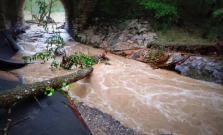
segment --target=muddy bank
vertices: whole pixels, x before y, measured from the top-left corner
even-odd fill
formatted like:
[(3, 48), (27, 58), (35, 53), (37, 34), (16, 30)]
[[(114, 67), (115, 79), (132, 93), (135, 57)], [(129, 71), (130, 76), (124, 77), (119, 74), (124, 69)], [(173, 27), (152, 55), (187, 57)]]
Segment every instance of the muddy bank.
[[(192, 37), (187, 37), (190, 38), (191, 42), (187, 41), (175, 41), (171, 42), (163, 41), (158, 41), (163, 37), (159, 32), (155, 33), (153, 29), (148, 20), (138, 19), (133, 19), (131, 20), (116, 20), (109, 22), (94, 22), (86, 28), (78, 33), (76, 40), (81, 43), (91, 45), (94, 47), (98, 47), (110, 50), (122, 50), (140, 48), (158, 48), (162, 47), (166, 51), (170, 51), (188, 53), (193, 53), (201, 55), (210, 56), (223, 56), (223, 42), (211, 42), (204, 39), (200, 39), (200, 37), (196, 37), (199, 38), (194, 40), (198, 40), (196, 44)], [(193, 34), (190, 35), (193, 36)]]
[(157, 37), (156, 33), (154, 33), (148, 21), (135, 19), (134, 20), (120, 21), (114, 24), (104, 23), (103, 22), (97, 25), (90, 26), (86, 29), (79, 32), (77, 36), (76, 41), (81, 42), (81, 43), (91, 45), (97, 48), (102, 48), (110, 50), (120, 50), (127, 49), (140, 48), (144, 48)]
[(155, 48), (164, 47), (162, 48), (166, 50), (164, 51), (170, 51), (186, 53), (191, 53), (199, 55), (206, 56), (222, 57), (223, 55), (223, 43), (221, 42), (210, 43), (204, 44), (190, 44), (180, 43), (170, 44), (172, 43), (166, 44), (160, 44), (153, 42), (152, 42), (147, 45), (147, 48)]
[(99, 110), (95, 108), (92, 108), (83, 104), (84, 103), (76, 103), (77, 106), (79, 111), (87, 124), (91, 131), (94, 135), (138, 135), (138, 133), (137, 133), (131, 129), (122, 125), (119, 121), (115, 120), (112, 116), (106, 113), (104, 113)]
[[(218, 116), (222, 114), (222, 86), (217, 84), (200, 81), (179, 75), (173, 72), (158, 69), (154, 70), (145, 64), (134, 60), (128, 59), (114, 55), (108, 54), (109, 61), (110, 65), (100, 64), (95, 66), (94, 71), (91, 77), (80, 81), (74, 84), (75, 87), (71, 89), (72, 97), (79, 101), (83, 102), (90, 107), (96, 108), (111, 115), (118, 120), (124, 125), (133, 129), (141, 134), (157, 134), (157, 132), (165, 134), (170, 134), (171, 132), (174, 134), (201, 134), (206, 132), (207, 130), (211, 133), (220, 135), (221, 131), (220, 127), (223, 123), (218, 123), (215, 119), (220, 117)], [(91, 47), (83, 46), (76, 46), (76, 48), (87, 51)], [(91, 53), (94, 53), (93, 49), (91, 49)], [(211, 121), (211, 125), (207, 124)], [(95, 52), (99, 51), (97, 48)], [(206, 117), (207, 115), (212, 117)]]
[(177, 72), (181, 74), (182, 75), (201, 80), (223, 84), (223, 63), (222, 58), (218, 57), (207, 57), (199, 55), (194, 54), (169, 52), (165, 52), (164, 50), (156, 49), (158, 50), (150, 49), (141, 49), (139, 50), (132, 50), (116, 51), (112, 51), (112, 53), (120, 56), (136, 60), (141, 62), (146, 63), (153, 67), (155, 69), (162, 68), (160, 69), (165, 69)]
[(180, 59), (173, 60), (172, 57), (179, 54), (180, 58), (187, 55), (191, 58), (189, 60), (185, 60), (179, 63), (177, 63), (170, 68), (163, 67), (166, 69), (175, 71), (181, 74), (192, 78), (223, 84), (223, 65), (222, 61), (223, 49), (223, 43), (219, 42), (215, 43), (207, 42), (207, 44), (197, 44), (175, 43), (157, 44), (155, 40), (160, 38), (157, 33), (154, 32), (148, 21), (135, 19), (136, 20), (129, 20), (111, 25), (102, 22), (98, 24), (90, 26), (86, 29), (78, 33), (76, 40), (82, 43), (90, 45), (96, 48), (102, 48), (111, 52), (118, 55), (136, 60), (147, 63), (153, 66), (154, 62), (156, 67), (160, 68), (167, 64), (167, 62), (174, 62)]

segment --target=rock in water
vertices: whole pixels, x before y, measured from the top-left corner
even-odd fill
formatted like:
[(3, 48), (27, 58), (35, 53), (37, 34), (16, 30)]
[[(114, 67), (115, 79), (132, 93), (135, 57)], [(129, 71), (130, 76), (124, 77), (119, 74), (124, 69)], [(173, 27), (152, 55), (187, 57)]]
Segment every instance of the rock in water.
[(54, 50), (56, 51), (54, 52), (55, 56), (62, 56), (60, 55), (66, 56), (67, 54), (67, 52), (66, 52), (65, 48), (59, 48)]

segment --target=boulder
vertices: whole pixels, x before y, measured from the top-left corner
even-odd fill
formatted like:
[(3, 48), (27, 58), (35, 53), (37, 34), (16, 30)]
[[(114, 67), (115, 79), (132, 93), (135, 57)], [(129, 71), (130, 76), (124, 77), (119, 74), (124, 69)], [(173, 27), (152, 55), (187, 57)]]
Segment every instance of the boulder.
[(93, 35), (90, 40), (90, 43), (101, 43), (103, 38), (102, 39), (100, 35)]

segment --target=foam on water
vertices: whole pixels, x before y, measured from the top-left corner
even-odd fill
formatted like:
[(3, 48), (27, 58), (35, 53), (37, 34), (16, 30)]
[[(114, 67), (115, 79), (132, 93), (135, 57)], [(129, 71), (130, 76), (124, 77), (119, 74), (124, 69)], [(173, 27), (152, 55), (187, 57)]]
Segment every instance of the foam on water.
[[(221, 135), (223, 131), (223, 86), (213, 83), (196, 80), (182, 76), (173, 72), (164, 70), (154, 70), (146, 64), (132, 60), (110, 54), (106, 55), (111, 61), (107, 61), (112, 65), (99, 64), (94, 66), (94, 70), (91, 76), (84, 79), (74, 84), (74, 88), (70, 90), (73, 98), (78, 101), (83, 102), (91, 107), (95, 107), (104, 112), (108, 113), (125, 125), (143, 134), (155, 135), (158, 134), (169, 134), (171, 133), (175, 135), (180, 134), (190, 135), (194, 134), (198, 135), (209, 134)], [(68, 74), (74, 72), (61, 69), (56, 71), (51, 71), (49, 61), (44, 64), (34, 64), (12, 71), (25, 76), (26, 83), (31, 83)], [(34, 42), (31, 42), (28, 34), (33, 35), (42, 33), (40, 28), (39, 32), (35, 33), (32, 31), (28, 32), (20, 43), (28, 53), (45, 50), (45, 39), (46, 35)], [(93, 48), (76, 43), (71, 41), (67, 38), (68, 47), (66, 48), (69, 55), (79, 50), (87, 54), (93, 55), (102, 53), (103, 50)]]
[[(86, 98), (79, 99), (89, 105), (91, 105), (109, 113), (124, 124), (142, 133), (151, 134), (157, 134), (157, 130), (161, 133), (186, 134), (202, 134), (205, 132), (212, 134), (219, 134), (223, 130), (214, 124), (209, 124), (209, 122), (215, 123), (214, 120), (218, 117), (223, 120), (222, 116), (223, 112), (223, 87), (217, 84), (209, 83), (180, 76), (172, 72), (160, 70), (153, 70), (142, 63), (130, 60), (125, 60), (116, 56), (109, 55), (111, 66), (103, 65), (99, 65), (95, 66), (94, 73), (90, 80), (93, 84), (89, 86), (94, 89), (94, 94), (92, 96), (89, 92)], [(215, 115), (209, 119), (207, 119), (206, 115)], [(223, 126), (221, 121), (219, 125)], [(75, 89), (71, 90), (75, 92)], [(102, 99), (100, 100), (94, 100), (96, 99)], [(129, 110), (135, 110), (132, 112)]]

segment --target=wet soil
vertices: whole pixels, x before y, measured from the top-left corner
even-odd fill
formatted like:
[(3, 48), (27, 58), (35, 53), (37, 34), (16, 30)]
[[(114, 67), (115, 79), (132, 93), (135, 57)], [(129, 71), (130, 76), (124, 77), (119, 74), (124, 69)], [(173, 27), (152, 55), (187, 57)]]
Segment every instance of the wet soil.
[(76, 104), (77, 106), (79, 111), (87, 124), (91, 131), (94, 135), (138, 135), (138, 133), (137, 133), (131, 129), (122, 125), (119, 121), (115, 120), (112, 116), (106, 113), (104, 113), (99, 110), (95, 108), (92, 108), (83, 104), (84, 103), (78, 103)]
[(217, 42), (218, 43), (205, 44), (207, 45), (199, 44), (185, 44), (181, 43), (175, 44), (164, 44), (166, 45), (159, 44), (152, 42), (146, 47), (149, 48), (160, 48), (160, 46), (163, 46), (165, 50), (166, 51), (179, 52), (183, 53), (187, 53), (199, 55), (211, 57), (222, 57), (223, 55), (223, 43)]

